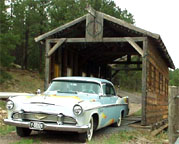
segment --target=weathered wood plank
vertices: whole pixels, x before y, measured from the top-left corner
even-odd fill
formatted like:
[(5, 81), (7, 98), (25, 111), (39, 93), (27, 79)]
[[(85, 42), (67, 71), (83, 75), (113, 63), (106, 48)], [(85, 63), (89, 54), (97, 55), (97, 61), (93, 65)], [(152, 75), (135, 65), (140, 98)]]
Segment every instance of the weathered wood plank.
[(140, 45), (139, 47), (137, 43), (134, 42), (136, 41), (132, 41), (134, 40), (129, 37), (125, 39), (130, 43), (130, 44), (134, 49), (135, 47), (135, 49), (143, 58), (144, 53), (143, 55), (143, 51), (140, 47)]
[(63, 30), (76, 24), (86, 19), (86, 15), (83, 16), (72, 21), (68, 23), (66, 23), (66, 24), (56, 28), (50, 31), (35, 38), (36, 43), (37, 42), (46, 38), (54, 34)]
[(86, 20), (86, 32), (85, 37), (88, 42), (91, 42), (102, 41), (103, 33), (103, 14), (101, 13), (96, 12), (95, 15), (96, 16), (93, 16), (89, 14), (87, 15)]
[[(99, 40), (95, 40), (95, 42), (109, 42), (109, 43), (112, 42), (129, 42), (125, 39), (129, 37), (121, 37), (123, 38), (119, 37), (103, 37), (102, 41), (101, 40), (97, 41)], [(82, 42), (80, 43), (85, 42), (85, 43), (88, 42), (92, 42), (90, 41), (89, 41), (85, 38), (67, 38), (66, 42), (69, 43), (78, 43)], [(146, 37), (130, 37), (133, 41), (137, 42), (141, 42), (145, 40)], [(57, 38), (53, 38), (55, 39), (50, 39), (49, 38), (50, 42), (55, 43), (59, 41), (59, 39)]]
[(152, 136), (156, 136), (158, 134), (163, 130), (168, 127), (168, 124), (166, 124), (160, 127), (160, 128), (153, 131), (151, 133)]
[(143, 69), (141, 68), (111, 68), (117, 71), (119, 70), (120, 71), (141, 71)]
[(47, 38), (46, 42), (45, 57), (45, 77), (44, 90), (46, 90), (48, 88), (50, 76), (50, 58), (48, 56), (48, 52), (50, 48), (50, 42)]
[(90, 5), (86, 7), (86, 9), (88, 12), (90, 14), (94, 17), (96, 17), (96, 10), (95, 10), (90, 6), (92, 5)]
[(128, 65), (133, 64), (142, 64), (142, 61), (129, 61), (131, 62), (125, 61), (114, 61), (109, 64), (124, 64)]
[(58, 57), (59, 71), (59, 75), (61, 78), (62, 74), (62, 51), (61, 47), (58, 51)]
[(48, 53), (48, 57), (49, 57), (62, 45), (66, 40), (66, 38), (63, 38), (61, 39), (50, 49)]
[(146, 112), (147, 96), (147, 61), (148, 45), (148, 41), (147, 37), (145, 41), (143, 41), (143, 54), (145, 55), (142, 60), (142, 120), (141, 124), (144, 125), (148, 124), (146, 122)]
[(172, 144), (174, 144), (177, 139), (179, 136), (179, 87), (169, 87), (169, 115), (168, 119), (169, 123), (169, 142)]

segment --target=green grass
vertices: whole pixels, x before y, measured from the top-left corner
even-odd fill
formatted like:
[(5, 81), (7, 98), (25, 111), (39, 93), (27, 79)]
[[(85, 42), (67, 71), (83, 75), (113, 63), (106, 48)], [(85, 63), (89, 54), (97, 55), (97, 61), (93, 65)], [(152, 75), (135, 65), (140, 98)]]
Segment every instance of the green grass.
[(104, 135), (106, 136), (101, 136), (97, 138), (94, 137), (91, 142), (87, 143), (90, 144), (118, 144), (135, 143), (148, 143), (163, 144), (163, 140), (167, 140), (168, 138), (167, 132), (163, 132), (157, 136), (155, 137), (151, 136), (150, 132), (146, 131), (139, 131), (135, 130), (137, 131), (124, 131), (117, 133), (107, 135), (109, 136)]
[(0, 101), (0, 107), (5, 110), (6, 108), (6, 102), (1, 100)]
[(40, 144), (40, 141), (39, 140), (27, 139), (21, 139), (20, 141), (11, 143), (12, 144)]
[(142, 112), (142, 109), (141, 109), (136, 112), (131, 115), (133, 116), (141, 116)]
[(6, 135), (11, 132), (14, 131), (15, 131), (15, 127), (14, 126), (4, 125), (5, 126), (0, 126), (0, 135)]
[(126, 142), (128, 142), (135, 139), (135, 132), (132, 132), (125, 131), (117, 133), (116, 133), (106, 136), (108, 137), (104, 136), (102, 137), (101, 135), (100, 139), (92, 139), (92, 141), (88, 143), (91, 144), (102, 144), (100, 143), (105, 144), (120, 144)]
[[(1, 123), (3, 123), (1, 119), (0, 120), (0, 135), (7, 135), (9, 133), (13, 131), (15, 131), (15, 127), (13, 126), (5, 125), (1, 125)], [(0, 99), (0, 106), (4, 111), (6, 108), (6, 102), (5, 101), (1, 101)]]

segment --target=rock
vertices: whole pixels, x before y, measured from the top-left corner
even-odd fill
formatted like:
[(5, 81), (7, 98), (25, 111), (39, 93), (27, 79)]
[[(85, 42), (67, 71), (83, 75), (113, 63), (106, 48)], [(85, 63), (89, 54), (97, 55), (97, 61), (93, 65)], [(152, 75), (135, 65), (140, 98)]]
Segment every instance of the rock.
[(7, 111), (6, 110), (2, 110), (2, 114), (7, 114)]
[(162, 143), (165, 144), (169, 144), (169, 140), (167, 139), (165, 140), (163, 140)]

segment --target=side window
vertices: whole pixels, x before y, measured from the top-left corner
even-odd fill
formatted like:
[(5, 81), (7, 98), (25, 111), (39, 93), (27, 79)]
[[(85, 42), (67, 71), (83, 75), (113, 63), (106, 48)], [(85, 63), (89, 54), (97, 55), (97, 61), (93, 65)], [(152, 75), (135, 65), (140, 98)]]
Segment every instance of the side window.
[(109, 95), (115, 95), (115, 92), (113, 86), (110, 84), (107, 83), (103, 85), (103, 88), (104, 94)]

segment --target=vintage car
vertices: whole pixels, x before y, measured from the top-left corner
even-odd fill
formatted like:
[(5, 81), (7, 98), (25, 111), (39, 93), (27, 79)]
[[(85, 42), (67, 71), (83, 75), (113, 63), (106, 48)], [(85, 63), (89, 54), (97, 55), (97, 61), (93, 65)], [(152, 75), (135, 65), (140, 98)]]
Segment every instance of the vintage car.
[(121, 119), (127, 115), (129, 111), (128, 104), (128, 97), (122, 97), (117, 96), (113, 85), (110, 81), (102, 79), (97, 78), (81, 77), (60, 77), (52, 80), (52, 81), (48, 89), (42, 94), (31, 95), (25, 96), (18, 96), (10, 97), (8, 101), (6, 106), (8, 110), (8, 118), (3, 120), (5, 123), (11, 125), (16, 126), (16, 131), (18, 135), (22, 137), (30, 135), (31, 131), (33, 130), (44, 131), (42, 130), (63, 131), (79, 132), (79, 140), (83, 142), (92, 140), (91, 139), (94, 131), (112, 124), (118, 128), (121, 124)]

